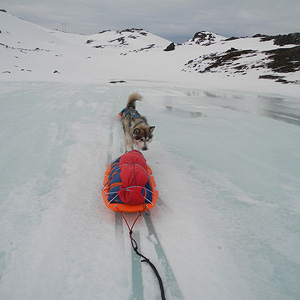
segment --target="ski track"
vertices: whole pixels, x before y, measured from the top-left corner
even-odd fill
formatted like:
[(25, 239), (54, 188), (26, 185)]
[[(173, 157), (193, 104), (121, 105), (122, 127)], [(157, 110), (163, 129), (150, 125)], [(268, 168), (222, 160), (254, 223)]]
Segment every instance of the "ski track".
[[(168, 261), (153, 225), (151, 218), (151, 211), (143, 214), (144, 218), (144, 223), (139, 219), (140, 223), (141, 223), (138, 229), (134, 228), (133, 237), (136, 241), (140, 251), (143, 251), (140, 248), (140, 234), (141, 228), (146, 227), (148, 232), (147, 233), (143, 232), (147, 239), (143, 239), (143, 243), (146, 247), (147, 250), (154, 246), (154, 256), (156, 263), (161, 272), (165, 282), (164, 284), (165, 292), (169, 297), (169, 299), (183, 299), (183, 296), (179, 288), (174, 275)], [(132, 271), (132, 293), (130, 299), (160, 299), (160, 293), (157, 293), (158, 289), (158, 283), (154, 277), (154, 284), (153, 282), (153, 278), (147, 274), (153, 270), (147, 264), (142, 269), (141, 259), (133, 250), (131, 250), (132, 258), (131, 273)], [(116, 124), (118, 128), (117, 135), (110, 134), (107, 165), (111, 162), (110, 145), (112, 146), (114, 140), (113, 136), (117, 137), (120, 145), (120, 151), (119, 156), (123, 154), (124, 145), (122, 137), (121, 122), (112, 122), (111, 125), (110, 132), (113, 133), (113, 124)], [(121, 215), (116, 213), (115, 216), (115, 224), (116, 236), (122, 243), (124, 239), (119, 232), (123, 232), (122, 221)], [(130, 220), (129, 227), (133, 222), (137, 214), (131, 215), (126, 215), (126, 219)], [(128, 228), (125, 226), (126, 237), (128, 243), (129, 232)], [(163, 205), (163, 201), (159, 199), (160, 204)], [(143, 277), (149, 279), (143, 281)], [(153, 237), (155, 241), (151, 241)], [(143, 255), (148, 255), (142, 252)], [(152, 283), (149, 286), (148, 282)], [(151, 244), (149, 246), (149, 240)], [(149, 259), (152, 261), (152, 257)], [(156, 287), (154, 286), (156, 281)], [(145, 295), (143, 294), (145, 289)]]
[[(268, 121), (263, 117), (243, 112), (236, 115), (226, 108), (218, 106), (213, 100), (197, 106), (187, 98), (177, 102), (184, 93), (182, 89), (171, 87), (117, 86), (98, 86), (37, 83), (1, 84), (2, 128), (0, 138), (5, 147), (1, 148), (0, 224), (1, 232), (0, 265), (0, 299), (17, 300), (135, 299), (140, 300), (160, 299), (159, 285), (151, 268), (132, 251), (128, 230), (120, 216), (105, 207), (101, 194), (104, 172), (108, 163), (123, 153), (121, 130), (117, 115), (124, 106), (131, 91), (140, 92), (147, 100), (138, 104), (137, 109), (156, 125), (155, 137), (148, 151), (144, 155), (153, 172), (159, 193), (158, 203), (151, 211), (151, 216), (145, 215), (138, 220), (133, 231), (141, 252), (157, 267), (164, 283), (167, 299), (251, 300), (264, 299), (281, 300), (282, 296), (289, 300), (295, 300), (300, 293), (296, 280), (299, 260), (294, 249), (300, 246), (296, 238), (297, 230), (287, 230), (297, 226), (298, 204), (288, 201), (300, 191), (296, 165), (284, 170), (280, 175), (286, 207), (270, 200), (271, 195), (262, 185), (257, 193), (265, 193), (266, 197), (262, 202), (231, 176), (240, 170), (233, 165), (231, 175), (222, 170), (227, 151), (249, 167), (250, 177), (259, 169), (267, 175), (278, 172), (269, 158), (253, 154), (252, 149), (237, 149), (226, 140), (226, 133), (239, 135), (242, 129), (230, 130), (242, 113), (244, 123), (256, 122), (248, 136), (263, 140), (267, 149), (270, 145), (261, 129), (278, 125), (277, 120)], [(208, 148), (214, 145), (210, 133), (219, 137), (222, 152), (215, 162), (208, 163), (210, 156), (204, 148), (200, 151), (206, 157), (199, 170), (191, 148), (182, 153), (185, 141), (193, 141), (182, 121), (190, 118), (190, 126), (201, 127), (201, 140)], [(283, 137), (287, 131), (291, 137), (297, 136), (297, 126), (283, 124), (274, 135)], [(176, 135), (184, 138), (177, 148), (173, 145), (176, 138), (168, 124), (176, 122)], [(282, 225), (277, 211), (290, 216), (288, 224)], [(288, 151), (291, 157), (300, 157), (291, 146)], [(135, 216), (126, 216), (131, 225)], [(191, 107), (202, 114), (191, 114)], [(287, 140), (292, 147), (295, 139)], [(261, 217), (258, 223), (253, 213)], [(227, 205), (233, 210), (226, 214)], [(263, 225), (265, 230), (256, 231)], [(201, 119), (192, 119), (201, 115)]]

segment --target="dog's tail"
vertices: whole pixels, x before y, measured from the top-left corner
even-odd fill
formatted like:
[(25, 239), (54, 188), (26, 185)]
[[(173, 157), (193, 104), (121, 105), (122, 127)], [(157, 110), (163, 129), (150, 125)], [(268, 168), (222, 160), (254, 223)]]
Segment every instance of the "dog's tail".
[(140, 94), (136, 93), (132, 93), (129, 97), (128, 99), (126, 108), (129, 109), (127, 108), (131, 108), (135, 109), (135, 102), (138, 101), (136, 100), (141, 101), (142, 97)]

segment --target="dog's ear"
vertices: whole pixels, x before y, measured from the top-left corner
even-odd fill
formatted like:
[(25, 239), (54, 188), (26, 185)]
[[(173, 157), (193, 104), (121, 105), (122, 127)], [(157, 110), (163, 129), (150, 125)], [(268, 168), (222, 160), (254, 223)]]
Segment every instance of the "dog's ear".
[(133, 134), (139, 134), (140, 132), (140, 131), (137, 127), (135, 130), (134, 128)]
[(151, 126), (149, 130), (151, 134), (154, 130), (156, 128), (154, 127), (156, 126)]

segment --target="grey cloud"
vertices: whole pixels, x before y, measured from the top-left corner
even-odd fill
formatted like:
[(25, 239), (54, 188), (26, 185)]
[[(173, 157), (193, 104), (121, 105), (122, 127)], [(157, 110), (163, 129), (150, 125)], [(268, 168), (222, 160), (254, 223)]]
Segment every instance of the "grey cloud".
[(78, 33), (87, 34), (96, 33), (105, 29), (124, 29), (130, 27), (142, 28), (160, 36), (176, 42), (188, 40), (196, 31), (205, 30), (212, 31), (225, 36), (250, 36), (256, 33), (274, 34), (295, 32), (300, 30), (300, 0), (287, 0), (283, 1), (275, 0), (188, 0), (165, 0), (161, 1), (149, 0), (129, 0), (125, 1), (117, 0), (104, 1), (94, 0), (68, 0), (62, 1), (54, 0), (50, 1), (34, 0), (2, 0), (2, 8), (15, 15), (42, 26), (50, 28), (60, 28), (61, 23), (67, 23), (67, 30)]

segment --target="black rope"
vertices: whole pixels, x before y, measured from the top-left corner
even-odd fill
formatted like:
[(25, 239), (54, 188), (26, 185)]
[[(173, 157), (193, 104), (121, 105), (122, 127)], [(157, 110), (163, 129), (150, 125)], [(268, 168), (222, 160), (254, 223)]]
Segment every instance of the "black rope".
[[(138, 255), (143, 258), (142, 262), (146, 262), (150, 265), (154, 272), (158, 280), (160, 288), (161, 294), (161, 298), (162, 300), (166, 300), (165, 295), (163, 283), (158, 271), (157, 270), (153, 263), (146, 257), (143, 255), (138, 251), (138, 246), (134, 247), (133, 248), (137, 255)], [(132, 238), (135, 241), (132, 237), (130, 233), (131, 240)], [(133, 247), (133, 244), (132, 245)]]
[(132, 247), (136, 254), (143, 258), (144, 259), (140, 261), (142, 262), (146, 262), (150, 265), (154, 272), (158, 280), (160, 288), (161, 294), (161, 298), (162, 300), (166, 300), (165, 295), (165, 293), (163, 283), (158, 271), (157, 270), (153, 263), (146, 257), (139, 252), (138, 250), (138, 246), (136, 240), (132, 237), (133, 231), (132, 232), (133, 227), (138, 219), (141, 215), (146, 209), (146, 207), (143, 211), (139, 212), (139, 214), (133, 223), (131, 227), (129, 225), (126, 219), (121, 210), (118, 209), (118, 207), (116, 207), (119, 211), (123, 218), (129, 230), (129, 234), (131, 241), (131, 243)]

